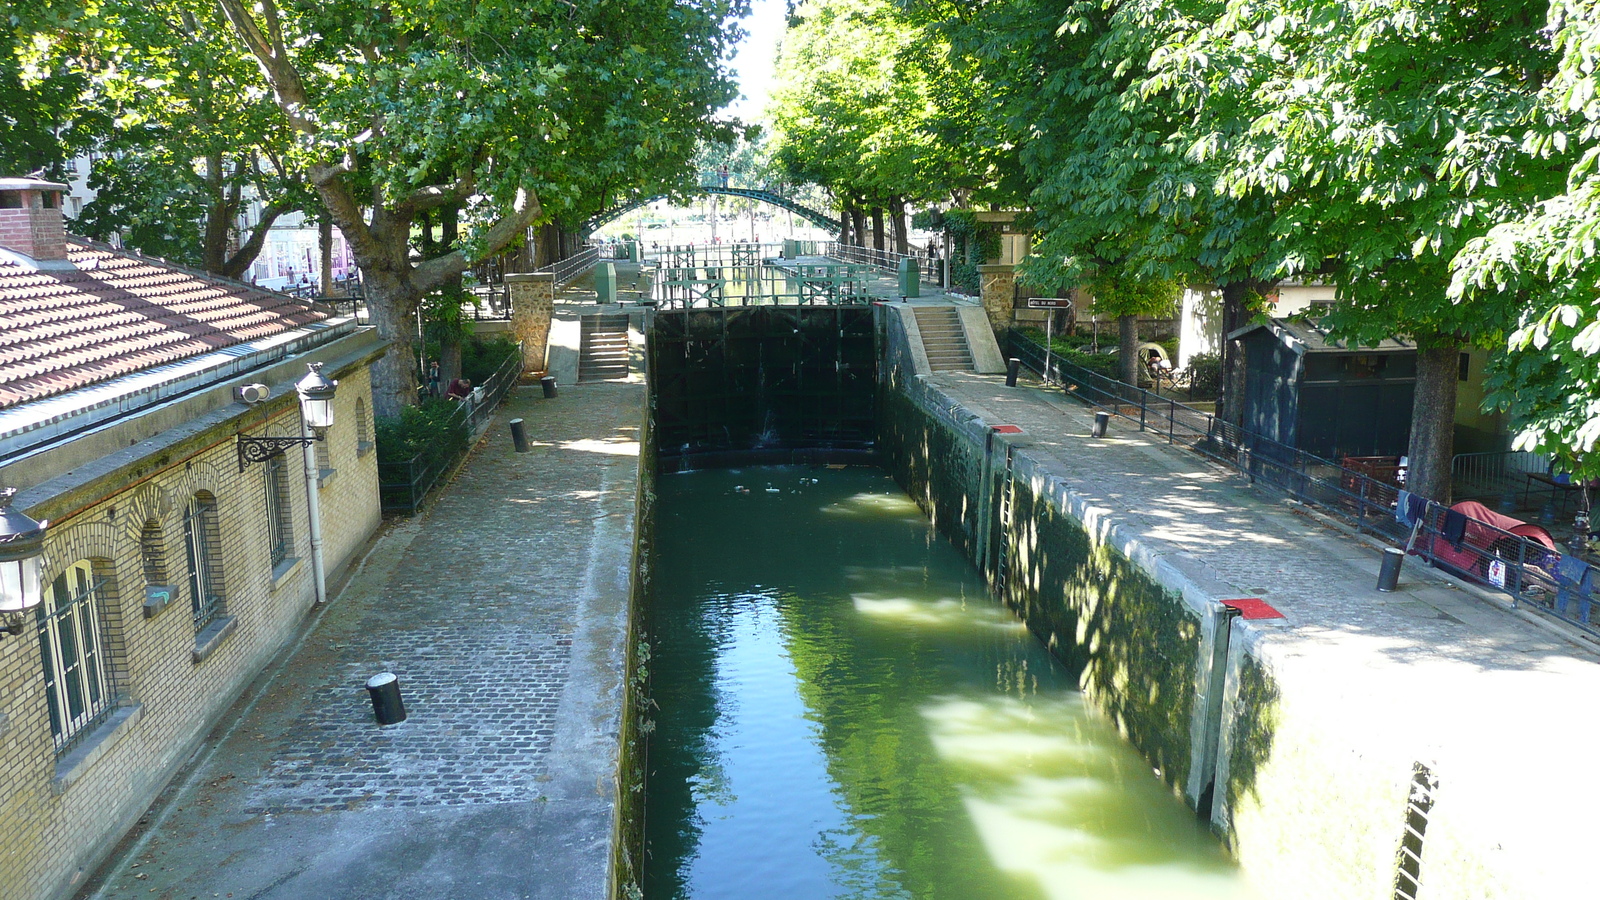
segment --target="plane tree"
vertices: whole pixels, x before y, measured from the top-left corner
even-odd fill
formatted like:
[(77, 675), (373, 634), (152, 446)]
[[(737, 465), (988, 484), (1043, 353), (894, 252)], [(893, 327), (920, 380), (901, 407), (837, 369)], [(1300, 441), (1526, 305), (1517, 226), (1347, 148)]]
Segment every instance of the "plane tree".
[[(722, 65), (735, 18), (746, 10), (745, 0), (598, 0), (578, 5), (560, 0), (525, 0), (496, 4), (449, 0), (425, 4), (337, 1), (292, 5), (275, 0), (218, 0), (236, 36), (259, 67), (281, 118), (293, 132), (302, 174), (348, 242), (365, 281), (371, 319), (391, 347), (375, 369), (374, 411), (389, 417), (416, 400), (416, 373), (409, 320), (422, 299), (542, 221), (595, 208), (628, 185), (679, 181), (686, 175), (700, 133), (719, 127), (713, 114), (736, 93)], [(447, 207), (459, 210), (460, 236), (447, 250), (413, 260), (413, 231), (420, 218)]]
[[(241, 278), (257, 258), (274, 223), (285, 214), (315, 207), (293, 157), (296, 149), (253, 60), (231, 46), (231, 27), (214, 4), (189, 0), (101, 0), (49, 34), (49, 45), (56, 58), (70, 59), (86, 84), (85, 99), (102, 109), (109, 122), (94, 138), (95, 160), (88, 183), (97, 193), (76, 221), (74, 228), (91, 237), (123, 236), (131, 246), (232, 278)], [(240, 233), (242, 216), (251, 220)]]
[(1208, 139), (1203, 153), (1222, 162), (1216, 186), (1219, 194), (1269, 197), (1274, 204), (1271, 229), (1285, 273), (1312, 273), (1336, 283), (1339, 296), (1324, 323), (1335, 337), (1368, 346), (1395, 334), (1416, 342), (1418, 363), (1410, 449), (1410, 490), (1435, 499), (1448, 499), (1459, 353), (1471, 346), (1497, 346), (1516, 319), (1524, 300), (1513, 291), (1478, 291), (1467, 301), (1450, 295), (1452, 258), (1469, 242), (1561, 181), (1571, 152), (1524, 141), (1549, 122), (1535, 102), (1540, 86), (1554, 73), (1550, 45), (1537, 4), (1506, 0), (1447, 6), (1419, 0), (1343, 2), (1336, 0), (1230, 0), (1215, 18), (1180, 38), (1163, 60), (1199, 83), (1202, 96), (1233, 96), (1246, 127)]
[[(1512, 448), (1552, 455), (1564, 469), (1585, 480), (1600, 478), (1600, 397), (1595, 387), (1600, 381), (1600, 213), (1600, 83), (1592, 62), (1600, 53), (1600, 8), (1591, 0), (1558, 0), (1549, 4), (1549, 31), (1555, 66), (1538, 90), (1539, 118), (1523, 137), (1523, 150), (1540, 161), (1552, 157), (1568, 163), (1563, 181), (1553, 186), (1542, 176), (1536, 202), (1465, 243), (1452, 261), (1451, 300), (1469, 308), (1488, 297), (1512, 295), (1522, 299), (1519, 316), (1490, 372), (1488, 403), (1508, 412), (1520, 428)], [(1502, 176), (1508, 180), (1523, 178), (1515, 169)]]

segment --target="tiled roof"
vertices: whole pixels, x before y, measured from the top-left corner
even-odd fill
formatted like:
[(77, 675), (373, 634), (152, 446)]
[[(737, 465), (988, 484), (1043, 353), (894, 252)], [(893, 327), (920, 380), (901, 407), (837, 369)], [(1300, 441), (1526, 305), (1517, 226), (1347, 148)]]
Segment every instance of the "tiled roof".
[(0, 257), (0, 409), (80, 388), (90, 384), (287, 331), (331, 317), (331, 312), (301, 299), (187, 271), (161, 262), (68, 238), (68, 255), (76, 270), (34, 271)]

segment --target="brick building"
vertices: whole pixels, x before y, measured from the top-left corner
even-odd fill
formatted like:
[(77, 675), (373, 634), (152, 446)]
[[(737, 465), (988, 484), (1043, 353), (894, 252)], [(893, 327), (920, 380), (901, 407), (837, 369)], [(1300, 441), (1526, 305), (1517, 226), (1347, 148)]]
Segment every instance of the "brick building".
[[(130, 828), (262, 666), (296, 634), (316, 601), (308, 483), (316, 481), (324, 567), (335, 582), (380, 522), (368, 367), (384, 350), (372, 330), (308, 302), (182, 269), (66, 236), (60, 207), (63, 185), (29, 179), (0, 179), (0, 485), (18, 489), (14, 507), (48, 524), (44, 548), (45, 601), (14, 636), (0, 631), (0, 900), (68, 898)], [(315, 448), (311, 477), (298, 447), (246, 466), (238, 438), (302, 434), (295, 384), (312, 361), (338, 383), (334, 424)], [(266, 384), (269, 398), (253, 405), (240, 401), (238, 387)]]

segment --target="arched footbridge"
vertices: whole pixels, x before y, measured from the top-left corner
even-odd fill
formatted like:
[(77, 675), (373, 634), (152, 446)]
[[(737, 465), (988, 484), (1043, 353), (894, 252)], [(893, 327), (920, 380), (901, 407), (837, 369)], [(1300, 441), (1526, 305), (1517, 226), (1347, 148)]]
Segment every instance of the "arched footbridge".
[[(726, 187), (702, 184), (685, 192), (723, 195), (746, 198), (770, 204), (791, 212), (818, 227), (834, 232), (841, 230), (840, 220), (776, 193), (767, 190), (735, 187)], [(650, 196), (637, 198), (620, 203), (597, 214), (585, 223), (585, 233), (590, 233), (629, 212), (659, 200), (669, 198), (669, 194), (661, 193)]]

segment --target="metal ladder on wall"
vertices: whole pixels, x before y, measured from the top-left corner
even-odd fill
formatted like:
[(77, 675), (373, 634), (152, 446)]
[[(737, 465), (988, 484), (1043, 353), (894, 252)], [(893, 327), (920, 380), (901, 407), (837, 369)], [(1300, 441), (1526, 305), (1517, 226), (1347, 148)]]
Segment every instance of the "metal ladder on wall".
[(998, 501), (998, 533), (994, 542), (993, 589), (996, 596), (1004, 602), (1007, 598), (1009, 576), (1010, 538), (1013, 517), (1014, 477), (1012, 448), (1008, 443), (1005, 447), (1004, 473)]

